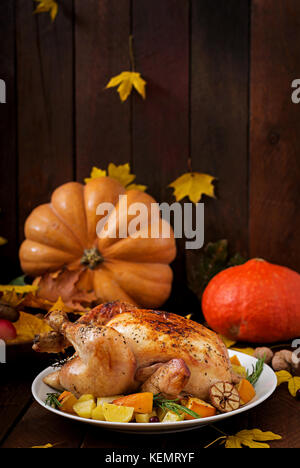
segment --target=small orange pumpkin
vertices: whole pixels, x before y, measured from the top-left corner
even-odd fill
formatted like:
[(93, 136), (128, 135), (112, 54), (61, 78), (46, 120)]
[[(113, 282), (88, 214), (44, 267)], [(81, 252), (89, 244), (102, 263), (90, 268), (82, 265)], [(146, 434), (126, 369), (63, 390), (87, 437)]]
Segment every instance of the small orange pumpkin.
[[(38, 278), (39, 296), (54, 302), (60, 295), (65, 302), (75, 301), (89, 303), (119, 300), (143, 307), (158, 307), (166, 301), (171, 291), (172, 271), (169, 264), (176, 257), (176, 247), (173, 232), (168, 223), (158, 216), (156, 223), (158, 238), (144, 237), (129, 237), (128, 226), (139, 215), (141, 223), (137, 226), (141, 235), (146, 226), (150, 230), (150, 207), (155, 201), (150, 195), (137, 190), (127, 190), (117, 181), (107, 176), (90, 180), (86, 185), (75, 182), (67, 183), (56, 189), (52, 195), (50, 203), (39, 206), (31, 213), (25, 224), (25, 240), (21, 246), (19, 255), (22, 268), (25, 273)], [(107, 213), (96, 215), (97, 206), (102, 203), (110, 203), (115, 206), (113, 222), (103, 222)], [(112, 228), (116, 233), (115, 238), (97, 236), (96, 227), (102, 219), (105, 232)], [(149, 209), (146, 215), (137, 212), (133, 215), (129, 208), (135, 203), (142, 203)], [(119, 199), (119, 195), (127, 195), (127, 210)], [(170, 235), (166, 238), (161, 235), (165, 227), (170, 228)], [(119, 238), (122, 231), (125, 237)]]
[(202, 297), (202, 308), (204, 316), (209, 326), (219, 333), (233, 340), (257, 343), (269, 343), (291, 339), (300, 336), (300, 274), (290, 269), (269, 263), (261, 259), (253, 259), (242, 265), (229, 268), (216, 275), (209, 283)]

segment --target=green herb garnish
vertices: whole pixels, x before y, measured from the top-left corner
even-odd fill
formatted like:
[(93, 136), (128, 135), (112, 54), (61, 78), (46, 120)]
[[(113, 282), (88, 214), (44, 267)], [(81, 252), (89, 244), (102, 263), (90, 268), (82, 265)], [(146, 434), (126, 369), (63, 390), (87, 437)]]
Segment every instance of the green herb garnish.
[(161, 408), (163, 410), (167, 410), (172, 411), (178, 415), (181, 416), (182, 411), (183, 412), (192, 416), (197, 419), (203, 417), (186, 407), (178, 403), (175, 403), (180, 400), (178, 399), (171, 400), (164, 398), (161, 394), (158, 394), (154, 395), (153, 400), (154, 406)]
[(76, 355), (75, 353), (73, 356), (71, 356), (64, 358), (58, 357), (51, 365), (51, 367), (56, 368), (60, 368), (64, 366), (67, 363), (75, 359)]
[(266, 357), (265, 355), (263, 358), (259, 358), (255, 366), (253, 366), (253, 371), (250, 375), (247, 370), (247, 380), (254, 386), (258, 381), (261, 375), (263, 370)]
[(59, 401), (58, 399), (60, 395), (59, 393), (47, 393), (47, 397), (45, 401), (45, 405), (47, 405), (55, 409), (57, 409), (61, 407), (62, 405)]

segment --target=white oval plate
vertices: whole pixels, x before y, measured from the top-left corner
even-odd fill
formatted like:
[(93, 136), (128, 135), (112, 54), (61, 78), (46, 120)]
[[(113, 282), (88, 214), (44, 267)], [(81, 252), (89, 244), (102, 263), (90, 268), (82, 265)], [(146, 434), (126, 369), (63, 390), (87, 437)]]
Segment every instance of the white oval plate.
[[(257, 406), (270, 397), (276, 388), (277, 384), (277, 378), (274, 372), (269, 366), (265, 365), (264, 369), (256, 386), (256, 396), (251, 402), (235, 411), (206, 418), (176, 422), (160, 423), (119, 423), (103, 421), (98, 421), (90, 419), (85, 419), (78, 416), (65, 413), (46, 405), (45, 402), (48, 393), (55, 392), (43, 382), (43, 378), (53, 371), (53, 367), (49, 367), (39, 374), (34, 381), (32, 387), (32, 392), (36, 401), (47, 410), (57, 414), (57, 415), (85, 423), (105, 428), (111, 430), (130, 433), (135, 432), (144, 434), (153, 433), (161, 433), (180, 432), (203, 427), (209, 424), (215, 423), (221, 420), (249, 410)], [(229, 350), (229, 356), (237, 355), (242, 365), (246, 367), (251, 372), (257, 361), (255, 358), (239, 352)]]

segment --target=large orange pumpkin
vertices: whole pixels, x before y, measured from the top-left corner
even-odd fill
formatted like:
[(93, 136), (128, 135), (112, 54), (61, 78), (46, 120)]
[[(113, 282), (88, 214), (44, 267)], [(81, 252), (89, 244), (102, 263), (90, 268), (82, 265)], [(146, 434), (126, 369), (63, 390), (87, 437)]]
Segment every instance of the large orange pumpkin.
[[(67, 302), (105, 302), (119, 299), (143, 307), (157, 307), (163, 304), (170, 294), (172, 279), (172, 271), (169, 264), (175, 258), (176, 250), (173, 230), (168, 238), (162, 238), (162, 228), (169, 224), (158, 216), (157, 222), (159, 238), (135, 238), (128, 236), (128, 225), (137, 216), (127, 213), (133, 203), (143, 203), (148, 209), (146, 224), (150, 226), (150, 205), (156, 201), (146, 193), (136, 190), (127, 191), (117, 180), (107, 177), (90, 180), (86, 185), (75, 182), (68, 183), (56, 189), (52, 195), (50, 203), (42, 205), (33, 210), (25, 224), (25, 239), (20, 249), (20, 260), (23, 271), (27, 274), (38, 278), (39, 295), (53, 302), (60, 296)], [(105, 224), (105, 230), (112, 226), (116, 229), (117, 237), (98, 238), (96, 231), (97, 224), (107, 213), (98, 216), (95, 211), (100, 203), (112, 203), (115, 207), (115, 223)], [(127, 211), (119, 201), (119, 195), (127, 195)], [(125, 230), (127, 237), (119, 239), (119, 234)]]
[(287, 268), (269, 263), (260, 259), (252, 259), (243, 265), (230, 268), (218, 274), (211, 280), (203, 294), (202, 303), (203, 312), (207, 322), (214, 330), (231, 339), (259, 343), (275, 342), (300, 337), (300, 275)]

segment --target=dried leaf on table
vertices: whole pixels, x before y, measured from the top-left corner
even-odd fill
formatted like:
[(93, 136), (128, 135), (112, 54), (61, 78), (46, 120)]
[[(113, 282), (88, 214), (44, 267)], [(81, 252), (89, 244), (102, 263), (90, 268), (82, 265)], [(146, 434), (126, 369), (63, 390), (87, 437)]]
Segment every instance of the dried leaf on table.
[(29, 293), (36, 292), (38, 288), (36, 286), (32, 285), (18, 285), (11, 284), (7, 285), (0, 285), (0, 292), (6, 293), (7, 292), (15, 292), (15, 293), (23, 295)]
[(37, 287), (32, 285), (21, 286), (17, 285), (0, 285), (0, 296), (1, 302), (15, 308), (20, 306), (25, 300), (27, 295), (35, 295), (36, 291), (37, 291)]
[(270, 448), (269, 444), (263, 443), (263, 442), (283, 439), (280, 435), (275, 434), (272, 432), (264, 432), (258, 429), (254, 429), (250, 430), (244, 430), (239, 432), (233, 436), (228, 436), (225, 442), (225, 448), (241, 448), (244, 446), (251, 448)]
[(282, 384), (283, 383), (288, 383), (288, 387), (290, 394), (294, 397), (296, 397), (297, 393), (300, 389), (300, 377), (298, 376), (293, 376), (287, 371), (282, 371), (276, 372), (277, 380), (277, 384), (278, 386)]
[(36, 278), (36, 284), (38, 284), (38, 297), (42, 299), (46, 299), (53, 304), (60, 298), (66, 306), (74, 311), (84, 311), (88, 307), (90, 303), (96, 300), (95, 292), (91, 288), (90, 292), (84, 292), (80, 287), (81, 276), (85, 275), (85, 267), (76, 271), (71, 271), (67, 269), (60, 271), (58, 275), (54, 277), (50, 274), (46, 274), (42, 277)]
[(9, 341), (8, 344), (17, 344), (30, 342), (34, 340), (35, 336), (40, 334), (47, 333), (51, 331), (51, 329), (44, 320), (36, 316), (21, 311), (20, 316), (18, 321), (13, 324), (15, 328), (18, 336), (14, 339)]
[(49, 312), (51, 312), (55, 310), (60, 310), (66, 312), (71, 312), (74, 310), (71, 308), (66, 306), (66, 305), (63, 301), (61, 297), (59, 297), (57, 301), (53, 304), (49, 310)]
[(231, 346), (232, 346), (237, 342), (235, 341), (234, 341), (222, 335), (219, 335), (222, 340), (227, 348), (231, 348)]
[(42, 446), (34, 446), (30, 448), (33, 448), (38, 449), (42, 448), (46, 449), (44, 448), (53, 448), (53, 445), (49, 443), (47, 444), (46, 444)]

